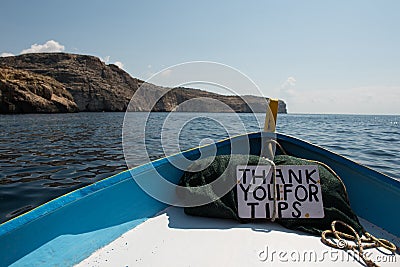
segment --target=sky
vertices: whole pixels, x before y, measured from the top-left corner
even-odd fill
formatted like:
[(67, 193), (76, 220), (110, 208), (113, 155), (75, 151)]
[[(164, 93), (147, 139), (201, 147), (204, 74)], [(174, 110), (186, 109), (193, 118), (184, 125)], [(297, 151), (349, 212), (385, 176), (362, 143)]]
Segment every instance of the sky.
[[(276, 1), (92, 1), (40, 1), (2, 0), (0, 22), (0, 55), (5, 56), (36, 52), (65, 52), (94, 55), (106, 62), (116, 64), (135, 77), (145, 80), (169, 66), (192, 61), (209, 61), (221, 63), (239, 70), (253, 80), (264, 96), (283, 99), (292, 113), (400, 114), (400, 1), (371, 1), (367, 0), (341, 1), (282, 0)], [(238, 93), (243, 94), (249, 93), (242, 87)]]

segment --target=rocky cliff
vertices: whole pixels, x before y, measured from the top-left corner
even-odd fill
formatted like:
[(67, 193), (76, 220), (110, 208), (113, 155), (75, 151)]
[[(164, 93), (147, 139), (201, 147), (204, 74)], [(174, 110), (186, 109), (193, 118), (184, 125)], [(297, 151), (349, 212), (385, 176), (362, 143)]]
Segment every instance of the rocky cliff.
[[(62, 53), (39, 53), (0, 58), (0, 66), (6, 66), (50, 77), (62, 84), (72, 96), (80, 111), (125, 111), (132, 96), (140, 86), (145, 86), (145, 91), (136, 101), (130, 105), (128, 109), (139, 111), (172, 111), (217, 112), (228, 112), (229, 108), (214, 105), (213, 101), (204, 98), (218, 99), (236, 112), (248, 112), (252, 109), (256, 112), (265, 112), (265, 99), (261, 97), (245, 96), (247, 97), (226, 96), (191, 88), (176, 88), (165, 93), (169, 88), (148, 84), (144, 84), (141, 80), (133, 78), (127, 73), (113, 64), (106, 64), (96, 57), (91, 56)], [(279, 113), (286, 113), (286, 104), (280, 100), (279, 107)], [(190, 105), (176, 106), (190, 99), (195, 99)], [(155, 106), (149, 104), (164, 95)]]
[(62, 84), (50, 77), (37, 74), (28, 71), (18, 70), (7, 67), (0, 67), (0, 113), (46, 113), (69, 112), (77, 112), (78, 108), (71, 95)]

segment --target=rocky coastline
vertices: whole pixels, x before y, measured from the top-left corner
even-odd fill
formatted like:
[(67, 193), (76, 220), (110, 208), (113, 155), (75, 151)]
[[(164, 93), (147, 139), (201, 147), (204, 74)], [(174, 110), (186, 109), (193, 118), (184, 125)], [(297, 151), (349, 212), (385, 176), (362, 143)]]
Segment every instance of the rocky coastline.
[[(133, 95), (140, 86), (146, 86), (146, 93), (134, 103), (129, 104), (129, 110), (138, 111), (152, 111), (167, 112), (171, 111), (192, 112), (256, 112), (265, 112), (266, 108), (265, 99), (261, 97), (251, 96), (228, 96), (191, 88), (167, 88), (151, 84), (144, 84), (144, 81), (134, 78), (114, 64), (106, 64), (98, 58), (93, 56), (64, 53), (35, 53), (0, 58), (0, 113), (45, 113), (68, 112), (95, 112), (104, 111), (111, 112), (116, 111), (125, 112)], [(278, 113), (287, 113), (285, 103), (280, 100)], [(214, 105), (212, 99), (219, 100), (227, 106)], [(177, 106), (188, 100), (193, 100), (190, 105)], [(153, 98), (163, 95), (157, 102)], [(147, 103), (158, 102), (151, 107)]]

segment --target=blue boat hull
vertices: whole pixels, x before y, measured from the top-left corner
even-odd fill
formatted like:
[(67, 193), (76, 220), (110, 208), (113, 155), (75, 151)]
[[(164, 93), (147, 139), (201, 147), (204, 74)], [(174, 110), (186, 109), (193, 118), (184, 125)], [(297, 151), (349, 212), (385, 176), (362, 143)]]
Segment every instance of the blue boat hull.
[[(97, 249), (109, 243), (122, 234), (138, 225), (167, 207), (167, 205), (156, 200), (145, 193), (136, 183), (132, 176), (150, 178), (158, 173), (167, 176), (171, 182), (177, 183), (183, 172), (172, 165), (171, 161), (183, 155), (176, 155), (161, 159), (118, 174), (60, 197), (10, 221), (0, 225), (0, 266), (6, 266), (14, 264), (19, 266), (46, 265), (73, 265), (86, 258)], [(277, 139), (288, 153), (298, 157), (321, 161), (329, 165), (343, 180), (347, 188), (352, 208), (361, 217), (395, 235), (400, 237), (400, 208), (398, 204), (400, 199), (400, 182), (383, 174), (358, 164), (332, 152), (298, 139), (285, 135), (277, 134)], [(250, 154), (260, 155), (261, 143), (261, 135), (267, 133), (252, 133), (247, 135), (236, 136), (216, 143), (217, 154), (230, 154), (230, 142), (239, 142), (245, 140), (250, 140)], [(198, 157), (201, 149), (197, 148), (182, 153), (186, 158), (193, 159)]]

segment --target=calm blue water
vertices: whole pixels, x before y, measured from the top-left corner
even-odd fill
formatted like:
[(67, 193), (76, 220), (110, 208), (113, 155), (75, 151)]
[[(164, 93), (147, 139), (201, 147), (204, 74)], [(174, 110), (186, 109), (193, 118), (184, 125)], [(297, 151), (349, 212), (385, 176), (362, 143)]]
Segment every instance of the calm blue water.
[[(127, 169), (122, 150), (121, 136), (124, 113), (79, 113), (73, 114), (20, 115), (0, 115), (0, 222), (5, 221), (60, 195)], [(396, 178), (400, 178), (400, 116), (310, 115), (279, 115), (277, 131), (288, 134), (314, 143), (350, 158)], [(183, 150), (199, 145), (203, 139), (209, 138), (215, 141), (230, 135), (259, 130), (255, 117), (251, 114), (241, 114), (239, 121), (236, 114), (207, 114), (177, 113), (163, 125), (168, 113), (153, 113), (149, 119), (146, 128), (146, 146), (151, 160), (164, 156), (163, 147), (168, 155), (176, 152), (178, 146)], [(137, 165), (146, 162), (143, 151), (138, 151), (135, 161)], [(137, 113), (138, 126), (144, 119), (143, 113)], [(264, 114), (257, 114), (257, 118), (263, 123)], [(161, 129), (163, 132), (164, 142), (160, 141)], [(138, 133), (138, 140), (142, 138)]]

